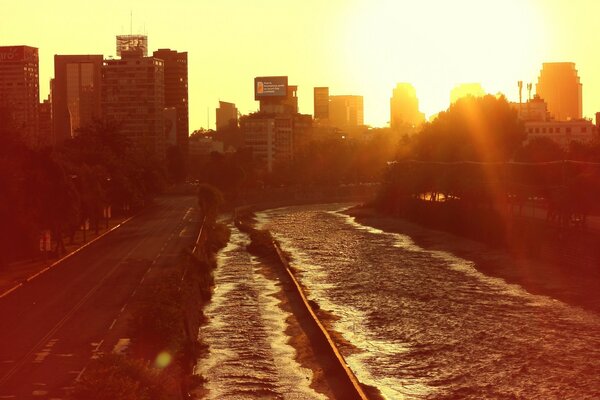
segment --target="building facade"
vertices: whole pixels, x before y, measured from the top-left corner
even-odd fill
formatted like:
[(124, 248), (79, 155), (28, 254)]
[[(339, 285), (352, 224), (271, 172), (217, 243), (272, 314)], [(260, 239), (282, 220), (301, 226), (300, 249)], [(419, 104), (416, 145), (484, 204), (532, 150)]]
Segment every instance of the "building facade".
[(219, 101), (219, 108), (216, 109), (216, 130), (219, 131), (226, 130), (238, 126), (238, 110), (234, 103)]
[(525, 131), (527, 135), (527, 141), (537, 138), (547, 138), (552, 140), (559, 144), (563, 148), (568, 149), (569, 145), (574, 141), (585, 143), (600, 139), (598, 126), (586, 119), (562, 121), (551, 120), (541, 121), (531, 121), (525, 122)]
[(28, 46), (0, 46), (0, 123), (5, 128), (9, 126), (22, 136), (27, 143), (32, 146), (38, 146), (40, 140), (38, 136), (39, 88), (39, 57), (37, 48)]
[(390, 101), (390, 127), (393, 129), (399, 129), (402, 127), (416, 127), (425, 122), (425, 115), (419, 111), (419, 104), (415, 89), (410, 83), (399, 83), (393, 91)]
[(314, 119), (323, 122), (329, 119), (329, 87), (314, 87)]
[(329, 109), (329, 119), (331, 125), (341, 129), (360, 127), (364, 125), (364, 113), (363, 96), (351, 95), (337, 95), (335, 96), (330, 96)]
[(179, 52), (169, 49), (159, 49), (153, 53), (154, 58), (163, 60), (164, 66), (164, 80), (165, 92), (164, 97), (165, 107), (174, 107), (177, 113), (176, 136), (176, 144), (181, 150), (183, 154), (187, 154), (188, 150), (189, 131), (188, 78), (188, 52)]
[(544, 63), (540, 74), (536, 88), (537, 95), (543, 99), (548, 105), (548, 110), (552, 118), (559, 121), (574, 120), (578, 120), (582, 118), (582, 85), (576, 68), (574, 63), (562, 62), (558, 63)]
[(54, 55), (54, 71), (55, 75), (52, 91), (52, 104), (54, 143), (60, 143), (67, 139), (75, 137), (79, 129), (84, 127), (101, 117), (102, 107), (101, 94), (103, 55)]
[(164, 127), (165, 105), (164, 61), (153, 57), (143, 57), (141, 51), (122, 52), (123, 58), (113, 60), (105, 60), (102, 70), (102, 113), (104, 118), (119, 123), (121, 132), (126, 136), (135, 151), (142, 154), (156, 157), (162, 161), (166, 156), (166, 140)]

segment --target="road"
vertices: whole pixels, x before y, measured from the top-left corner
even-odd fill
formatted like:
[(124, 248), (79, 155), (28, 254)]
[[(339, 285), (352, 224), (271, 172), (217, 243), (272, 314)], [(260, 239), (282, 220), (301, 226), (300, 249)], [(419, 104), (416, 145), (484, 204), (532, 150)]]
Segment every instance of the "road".
[(127, 306), (150, 271), (171, 264), (184, 248), (192, 245), (199, 229), (194, 197), (164, 197), (156, 200), (155, 204), (124, 225), (49, 271), (0, 300), (0, 399), (63, 399), (93, 357), (122, 348), (128, 343), (127, 332)]

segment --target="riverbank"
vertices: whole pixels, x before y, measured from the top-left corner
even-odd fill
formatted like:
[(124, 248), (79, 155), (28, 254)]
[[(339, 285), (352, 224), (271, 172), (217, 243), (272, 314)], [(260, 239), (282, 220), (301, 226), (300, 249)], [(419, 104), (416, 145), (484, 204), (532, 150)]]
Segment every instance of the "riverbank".
[[(473, 262), (476, 269), (485, 274), (503, 279), (509, 283), (518, 284), (531, 293), (548, 296), (562, 301), (571, 305), (583, 308), (600, 314), (600, 268), (590, 268), (586, 265), (576, 268), (570, 263), (561, 263), (562, 258), (554, 257), (554, 262), (546, 258), (542, 260), (516, 253), (512, 253), (502, 248), (493, 248), (486, 244), (449, 233), (426, 228), (403, 219), (379, 213), (375, 209), (365, 206), (356, 206), (344, 212), (359, 223), (388, 232), (400, 233), (408, 236), (418, 245), (429, 250), (446, 251)], [(560, 254), (560, 242), (550, 243), (549, 238), (541, 237), (544, 246), (559, 246), (555, 251)]]

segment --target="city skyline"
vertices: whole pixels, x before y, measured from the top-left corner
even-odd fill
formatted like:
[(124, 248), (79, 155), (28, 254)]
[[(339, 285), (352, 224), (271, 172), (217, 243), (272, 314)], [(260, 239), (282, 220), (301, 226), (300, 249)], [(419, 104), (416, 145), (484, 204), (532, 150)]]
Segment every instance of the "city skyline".
[[(422, 110), (428, 117), (448, 107), (448, 94), (453, 87), (463, 82), (479, 82), (490, 93), (503, 92), (512, 102), (518, 99), (517, 81), (536, 82), (544, 62), (562, 61), (575, 63), (583, 85), (583, 116), (590, 118), (600, 109), (600, 74), (600, 59), (587, 48), (587, 38), (593, 37), (593, 18), (600, 10), (600, 4), (583, 0), (568, 3), (562, 0), (543, 2), (539, 0), (498, 2), (481, 5), (474, 1), (464, 0), (448, 5), (441, 2), (396, 2), (381, 0), (375, 4), (357, 0), (348, 2), (334, 1), (323, 4), (312, 1), (289, 5), (267, 0), (251, 5), (232, 0), (211, 4), (190, 5), (183, 1), (171, 2), (167, 8), (138, 1), (112, 2), (99, 7), (63, 0), (50, 5), (42, 4), (33, 11), (17, 3), (6, 6), (7, 15), (15, 16), (0, 27), (3, 45), (27, 45), (39, 48), (40, 62), (40, 99), (48, 95), (54, 55), (87, 54), (115, 55), (114, 36), (125, 33), (148, 33), (150, 50), (169, 48), (189, 53), (190, 131), (215, 123), (213, 114), (219, 100), (232, 101), (244, 115), (259, 107), (252, 97), (252, 77), (266, 75), (286, 75), (297, 84), (300, 112), (313, 113), (313, 87), (328, 86), (334, 93), (363, 95), (365, 104), (365, 124), (384, 127), (389, 121), (389, 92), (400, 82), (410, 82), (415, 87)], [(13, 21), (29, 20), (27, 25)], [(41, 29), (28, 29), (33, 24)], [(87, 14), (94, 18), (79, 18)]]

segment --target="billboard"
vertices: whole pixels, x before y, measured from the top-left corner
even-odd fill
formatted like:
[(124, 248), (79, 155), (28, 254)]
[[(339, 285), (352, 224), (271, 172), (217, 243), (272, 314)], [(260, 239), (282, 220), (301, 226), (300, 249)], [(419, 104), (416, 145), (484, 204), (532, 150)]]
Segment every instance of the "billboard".
[(117, 56), (121, 57), (123, 52), (132, 51), (140, 51), (145, 58), (148, 54), (148, 37), (145, 35), (119, 35), (116, 37), (117, 51)]
[(259, 100), (264, 98), (275, 97), (287, 97), (288, 80), (288, 76), (275, 76), (273, 77), (259, 77), (255, 78), (254, 82), (255, 100)]

